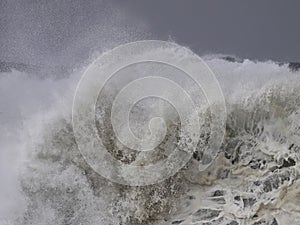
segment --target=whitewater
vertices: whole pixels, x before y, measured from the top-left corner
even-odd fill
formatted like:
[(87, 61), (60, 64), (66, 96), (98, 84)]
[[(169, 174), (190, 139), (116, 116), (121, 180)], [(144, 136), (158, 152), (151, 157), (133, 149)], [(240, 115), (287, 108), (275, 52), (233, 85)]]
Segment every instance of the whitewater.
[[(220, 55), (204, 55), (203, 59), (215, 74), (224, 95), (227, 110), (226, 133), (219, 152), (213, 163), (204, 170), (199, 170), (199, 164), (209, 138), (210, 117), (204, 112), (203, 133), (197, 150), (184, 168), (173, 176), (157, 184), (145, 186), (128, 186), (111, 182), (94, 171), (83, 158), (79, 150), (74, 136), (72, 124), (72, 105), (76, 87), (83, 73), (93, 60), (64, 77), (55, 76), (43, 78), (35, 71), (21, 71), (14, 69), (0, 73), (1, 131), (0, 172), (1, 176), (0, 199), (0, 224), (44, 225), (87, 224), (95, 225), (124, 224), (178, 224), (182, 225), (199, 224), (211, 225), (266, 224), (270, 225), (283, 224), (300, 224), (300, 185), (299, 181), (300, 139), (300, 71), (290, 69), (288, 64), (269, 61), (240, 60)], [(111, 155), (129, 165), (139, 158), (133, 153), (125, 149), (125, 153), (111, 150)], [(163, 143), (161, 147), (167, 153), (173, 149), (174, 139), (170, 138), (170, 143)], [(177, 131), (176, 123), (170, 125), (169, 136)], [(100, 125), (104, 137), (108, 138), (104, 124)], [(119, 143), (112, 143), (114, 147), (119, 147)], [(94, 55), (96, 58), (105, 52)], [(157, 155), (149, 156), (156, 160)], [(151, 54), (162, 54), (158, 51)], [(141, 112), (137, 108), (136, 115)]]

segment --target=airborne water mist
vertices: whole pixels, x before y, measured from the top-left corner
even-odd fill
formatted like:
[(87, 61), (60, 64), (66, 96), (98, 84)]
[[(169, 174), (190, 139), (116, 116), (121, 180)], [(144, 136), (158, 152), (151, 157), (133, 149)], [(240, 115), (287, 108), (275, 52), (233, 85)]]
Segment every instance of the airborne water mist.
[[(156, 224), (249, 224), (253, 223), (276, 224), (299, 223), (299, 140), (300, 130), (299, 115), (300, 111), (299, 72), (291, 72), (286, 65), (279, 65), (273, 62), (254, 62), (247, 60), (240, 62), (229, 62), (218, 57), (209, 57), (205, 59), (216, 75), (221, 85), (227, 103), (228, 117), (225, 138), (218, 157), (214, 163), (204, 172), (199, 171), (199, 161), (208, 137), (203, 134), (198, 150), (193, 155), (193, 159), (179, 173), (163, 182), (155, 185), (142, 187), (132, 187), (115, 184), (103, 178), (92, 170), (84, 160), (78, 150), (71, 126), (71, 94), (82, 71), (75, 73), (66, 79), (52, 80), (43, 80), (22, 72), (2, 73), (1, 82), (1, 91), (11, 96), (13, 104), (7, 102), (5, 110), (16, 112), (15, 107), (22, 106), (22, 101), (30, 104), (29, 99), (36, 97), (30, 93), (26, 96), (26, 89), (33, 86), (41, 88), (34, 94), (39, 94), (41, 101), (32, 103), (32, 107), (19, 108), (20, 115), (10, 114), (9, 126), (10, 131), (15, 136), (11, 140), (8, 136), (0, 142), (6, 143), (6, 151), (0, 154), (16, 155), (14, 167), (18, 166), (18, 171), (8, 171), (2, 179), (10, 177), (9, 186), (2, 187), (1, 198), (5, 205), (9, 205), (9, 211), (1, 207), (1, 224)], [(42, 114), (31, 116), (33, 112), (25, 110), (38, 108)], [(209, 130), (209, 116), (202, 127), (203, 131)], [(18, 92), (6, 87), (24, 87)], [(121, 153), (116, 152), (114, 156), (122, 160)], [(54, 104), (49, 105), (45, 102), (46, 97)], [(5, 123), (0, 129), (7, 132)], [(167, 151), (168, 145), (163, 147)]]
[[(151, 1), (146, 9), (149, 13), (152, 7), (158, 15), (153, 24), (147, 24), (124, 4), (103, 0), (77, 1), (37, 1), (1, 0), (0, 5), (0, 180), (0, 225), (161, 225), (171, 224), (184, 225), (255, 225), (300, 224), (300, 185), (299, 181), (300, 135), (300, 78), (299, 63), (291, 64), (242, 60), (220, 55), (206, 55), (202, 57), (215, 74), (225, 98), (227, 112), (226, 131), (223, 142), (213, 163), (202, 171), (203, 154), (208, 148), (212, 118), (204, 100), (200, 122), (201, 132), (199, 143), (187, 164), (176, 174), (157, 184), (137, 187), (118, 184), (104, 178), (93, 170), (80, 153), (73, 131), (71, 114), (73, 99), (77, 84), (89, 64), (108, 50), (124, 43), (153, 38), (167, 39), (166, 36), (156, 36), (156, 32), (166, 34), (173, 33), (176, 40), (191, 44), (194, 49), (209, 48), (247, 54), (264, 51), (265, 55), (295, 58), (297, 50), (297, 7), (290, 5), (283, 7), (277, 3), (259, 3), (257, 8), (250, 4), (245, 7), (239, 4), (224, 2), (224, 11), (218, 9), (214, 3), (208, 7), (204, 3), (200, 10), (193, 6), (190, 16), (182, 10), (187, 3), (174, 10), (168, 3), (156, 5)], [(103, 112), (108, 119), (111, 95), (102, 95), (106, 97), (99, 100), (96, 110), (97, 129), (113, 157), (126, 165), (151, 163), (164, 158), (172, 152), (179, 140), (179, 118), (175, 108), (158, 99), (148, 99), (137, 103), (132, 109), (132, 128), (137, 135), (143, 135), (144, 129), (153, 115), (164, 115), (166, 119), (167, 135), (159, 147), (159, 154), (149, 154), (147, 158), (129, 148), (124, 147), (115, 137), (109, 120), (100, 121)], [(106, 94), (126, 82), (116, 79), (108, 85)], [(189, 82), (178, 79), (182, 85), (194, 94)], [(195, 95), (195, 99), (201, 102), (203, 95)], [(147, 74), (148, 70), (141, 66), (140, 71)], [(161, 52), (156, 51), (152, 54), (161, 56)], [(170, 15), (160, 12), (171, 11)], [(183, 75), (174, 71), (179, 78)]]

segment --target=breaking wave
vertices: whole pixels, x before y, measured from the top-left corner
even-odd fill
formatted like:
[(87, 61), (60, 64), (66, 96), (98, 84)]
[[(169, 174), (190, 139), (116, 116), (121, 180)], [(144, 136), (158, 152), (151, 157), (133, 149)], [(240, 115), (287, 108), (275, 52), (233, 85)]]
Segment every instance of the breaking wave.
[[(204, 60), (214, 72), (225, 96), (227, 111), (226, 134), (217, 158), (205, 171), (200, 171), (199, 166), (208, 141), (211, 119), (207, 107), (202, 113), (201, 138), (197, 149), (186, 166), (173, 176), (160, 183), (141, 187), (127, 186), (110, 182), (92, 170), (80, 154), (74, 136), (71, 121), (72, 100), (76, 85), (84, 69), (78, 71), (63, 79), (41, 79), (26, 72), (16, 71), (1, 73), (0, 82), (3, 102), (1, 126), (3, 149), (1, 153), (1, 174), (6, 181), (0, 193), (1, 205), (5, 205), (0, 211), (0, 224), (52, 224), (105, 224), (208, 224), (212, 225), (223, 224), (277, 224), (300, 223), (300, 194), (299, 177), (300, 139), (300, 73), (289, 69), (287, 64), (278, 64), (274, 62), (234, 61), (217, 56), (204, 56)], [(150, 156), (150, 161), (162, 158), (172, 150), (178, 137), (178, 118), (171, 113), (166, 139), (160, 144), (161, 154)], [(126, 148), (122, 152), (114, 139), (107, 139), (107, 144), (111, 146), (110, 153), (117, 159), (129, 164), (142, 159), (135, 153)], [(135, 114), (142, 113), (145, 107), (141, 105), (136, 109)], [(106, 131), (105, 124), (98, 124), (102, 132)], [(169, 107), (164, 107), (165, 111), (174, 110)], [(102, 133), (107, 138), (112, 136), (107, 133)]]

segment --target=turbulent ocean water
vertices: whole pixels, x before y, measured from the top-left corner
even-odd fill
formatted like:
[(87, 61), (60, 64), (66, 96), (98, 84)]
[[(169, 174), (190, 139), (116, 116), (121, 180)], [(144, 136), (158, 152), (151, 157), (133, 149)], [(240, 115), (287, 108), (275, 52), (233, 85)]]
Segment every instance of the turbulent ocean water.
[[(300, 72), (295, 68), (296, 64), (239, 60), (218, 55), (211, 55), (202, 57), (215, 74), (221, 86), (226, 102), (227, 112), (226, 133), (221, 148), (215, 161), (204, 171), (199, 171), (199, 164), (209, 136), (210, 116), (203, 113), (204, 121), (201, 128), (204, 132), (197, 150), (188, 164), (175, 175), (158, 184), (140, 187), (134, 187), (113, 183), (93, 171), (80, 154), (74, 136), (71, 121), (72, 102), (76, 86), (84, 70), (85, 66), (61, 78), (55, 75), (42, 79), (38, 70), (17, 67), (12, 64), (6, 66), (0, 74), (1, 130), (0, 172), (1, 176), (0, 199), (0, 224), (33, 225), (80, 225), (115, 225), (178, 224), (217, 225), (260, 224), (264, 225), (289, 224), (300, 224), (300, 184), (299, 180), (300, 140)], [(131, 152), (116, 150), (119, 146), (111, 140), (111, 153), (118, 159), (128, 164), (133, 163), (138, 157)], [(173, 144), (163, 143), (161, 147), (163, 151), (168, 152), (173, 148)], [(175, 122), (170, 125), (169, 136), (176, 131), (176, 117)], [(99, 125), (103, 132), (106, 128)]]

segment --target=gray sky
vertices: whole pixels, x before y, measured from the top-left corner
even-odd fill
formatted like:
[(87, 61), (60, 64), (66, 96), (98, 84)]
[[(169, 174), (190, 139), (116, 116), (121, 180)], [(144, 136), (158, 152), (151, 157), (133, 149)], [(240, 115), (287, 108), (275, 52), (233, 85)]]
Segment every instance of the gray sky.
[(180, 44), (188, 46), (201, 55), (209, 53), (216, 53), (231, 54), (243, 58), (257, 59), (261, 60), (272, 59), (278, 61), (300, 61), (300, 0), (251, 0), (247, 1), (235, 0), (130, 0), (66, 0), (62, 1), (36, 0), (0, 0), (0, 60), (21, 62), (46, 66), (62, 66), (71, 68), (85, 60), (95, 51), (129, 41), (151, 38), (165, 40), (172, 39)]
[(294, 0), (250, 0), (246, 1), (236, 0), (216, 1), (218, 0), (153, 0), (149, 1), (125, 0), (118, 0), (119, 4), (130, 9), (134, 13), (151, 25), (151, 30), (155, 37), (166, 39), (170, 35), (177, 42), (188, 45), (200, 54), (211, 53), (216, 53), (233, 54), (245, 58), (262, 59), (260, 60), (270, 59), (281, 61), (300, 61), (300, 1)]

